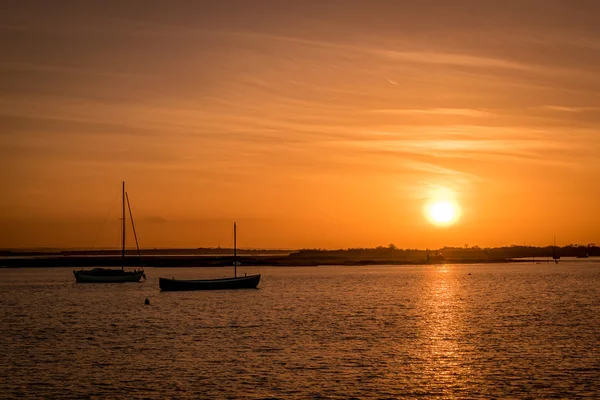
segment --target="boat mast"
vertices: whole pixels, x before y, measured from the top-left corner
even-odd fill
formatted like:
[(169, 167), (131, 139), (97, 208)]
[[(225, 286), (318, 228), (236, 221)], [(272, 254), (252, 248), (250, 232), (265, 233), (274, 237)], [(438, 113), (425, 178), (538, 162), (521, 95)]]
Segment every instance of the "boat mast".
[(130, 205), (130, 203), (127, 192), (125, 192), (126, 199), (127, 201), (127, 205), (130, 217), (132, 223), (132, 227), (137, 250), (140, 262), (140, 266), (144, 267), (143, 266), (142, 259), (136, 232), (135, 228), (134, 221)]
[(234, 221), (234, 277), (237, 277), (237, 266), (236, 249), (236, 224)]
[(123, 180), (122, 185), (122, 270), (124, 270), (125, 258), (125, 253), (126, 233), (126, 224), (125, 203), (125, 199), (126, 201), (125, 195), (125, 183)]

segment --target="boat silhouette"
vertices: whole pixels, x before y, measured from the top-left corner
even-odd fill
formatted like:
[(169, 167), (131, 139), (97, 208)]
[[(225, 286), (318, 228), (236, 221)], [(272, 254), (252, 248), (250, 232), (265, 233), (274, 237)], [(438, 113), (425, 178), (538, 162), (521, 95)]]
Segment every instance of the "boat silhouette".
[(125, 271), (125, 254), (126, 232), (126, 213), (125, 204), (127, 201), (127, 206), (132, 224), (134, 236), (136, 243), (137, 250), (141, 261), (141, 254), (139, 248), (138, 242), (128, 197), (125, 191), (125, 182), (122, 182), (122, 230), (121, 269), (99, 268), (94, 268), (90, 270), (85, 270), (73, 271), (77, 283), (112, 283), (135, 282), (139, 282), (142, 277), (145, 277), (143, 266), (139, 269), (135, 269), (132, 271)]
[(236, 224), (234, 221), (234, 277), (228, 278), (213, 279), (193, 280), (183, 280), (172, 278), (173, 279), (159, 277), (159, 286), (162, 291), (182, 291), (205, 290), (249, 289), (256, 288), (260, 281), (261, 276), (260, 274), (248, 276), (237, 277), (237, 266), (241, 264), (237, 261), (236, 244)]
[(557, 265), (558, 261), (559, 263), (560, 257), (556, 252), (556, 241), (554, 236), (554, 243), (552, 248), (553, 252), (553, 259)]

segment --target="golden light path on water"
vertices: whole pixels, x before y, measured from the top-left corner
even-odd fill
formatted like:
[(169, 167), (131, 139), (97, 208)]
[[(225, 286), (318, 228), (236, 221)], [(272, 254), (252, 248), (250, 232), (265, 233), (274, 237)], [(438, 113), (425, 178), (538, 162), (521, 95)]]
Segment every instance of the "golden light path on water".
[(468, 362), (463, 359), (465, 350), (460, 344), (465, 328), (463, 324), (464, 302), (460, 295), (462, 283), (460, 278), (450, 265), (440, 265), (428, 271), (425, 286), (425, 292), (422, 298), (420, 308), (428, 311), (420, 333), (422, 345), (415, 349), (418, 354), (414, 354), (417, 359), (426, 360), (427, 369), (422, 373), (432, 382), (432, 386), (460, 387), (464, 385), (473, 371)]

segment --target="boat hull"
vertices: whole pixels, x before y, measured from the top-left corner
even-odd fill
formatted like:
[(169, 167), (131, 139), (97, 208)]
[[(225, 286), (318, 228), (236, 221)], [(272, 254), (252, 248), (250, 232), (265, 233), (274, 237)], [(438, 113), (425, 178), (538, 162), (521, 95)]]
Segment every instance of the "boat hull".
[(163, 278), (159, 278), (159, 286), (162, 291), (183, 291), (206, 290), (219, 290), (242, 289), (255, 289), (259, 283), (261, 275), (255, 275), (233, 278), (216, 279), (206, 280), (183, 280)]
[(127, 271), (104, 269), (96, 269), (92, 270), (87, 270), (73, 271), (77, 283), (114, 283), (137, 282), (144, 276), (144, 271)]

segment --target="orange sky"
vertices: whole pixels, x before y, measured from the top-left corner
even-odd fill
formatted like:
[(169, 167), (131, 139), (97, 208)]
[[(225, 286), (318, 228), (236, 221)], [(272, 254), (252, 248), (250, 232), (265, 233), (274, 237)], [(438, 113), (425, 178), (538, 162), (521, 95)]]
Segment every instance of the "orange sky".
[[(400, 247), (435, 248), (447, 245), (549, 244), (556, 234), (558, 244), (600, 242), (600, 137), (600, 3), (593, 1), (326, 1), (240, 1), (165, 2), (161, 7), (144, 2), (31, 2), (5, 2), (0, 8), (0, 247), (118, 247), (118, 196), (122, 179), (127, 182), (141, 247), (231, 246), (231, 222), (238, 221), (240, 247), (313, 248), (368, 247), (393, 243)], [(434, 227), (423, 217), (423, 205), (440, 189), (453, 193), (463, 212), (459, 221), (449, 228)]]

